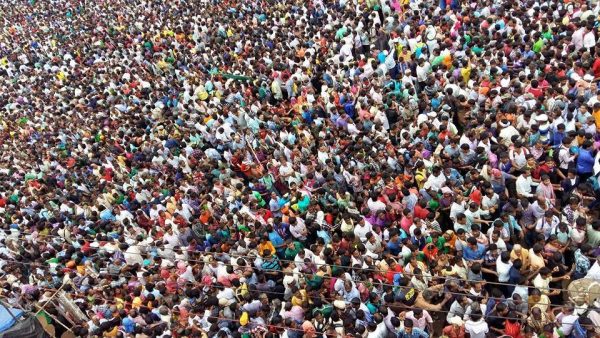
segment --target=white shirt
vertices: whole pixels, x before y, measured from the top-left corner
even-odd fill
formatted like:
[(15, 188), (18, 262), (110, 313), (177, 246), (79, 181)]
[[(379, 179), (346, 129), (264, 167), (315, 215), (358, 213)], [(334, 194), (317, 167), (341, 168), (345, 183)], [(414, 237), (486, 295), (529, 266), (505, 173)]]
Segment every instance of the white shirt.
[(556, 316), (556, 321), (561, 324), (561, 330), (565, 336), (566, 336), (570, 335), (573, 328), (573, 325), (575, 321), (579, 318), (576, 314), (564, 315), (562, 312)]
[(368, 239), (366, 239), (366, 235), (368, 232), (372, 232), (372, 228), (371, 224), (365, 221), (364, 226), (362, 226), (359, 224), (356, 225), (354, 229), (354, 234), (362, 241), (360, 242), (364, 242)]
[(367, 205), (371, 211), (372, 212), (376, 212), (380, 210), (385, 210), (386, 208), (386, 204), (378, 200), (374, 200), (370, 199), (367, 201)]
[(498, 206), (499, 198), (498, 194), (494, 193), (492, 197), (491, 198), (487, 196), (487, 194), (483, 196), (482, 201), (482, 206), (486, 209), (488, 209), (492, 207), (496, 207)]
[(511, 140), (512, 136), (516, 135), (520, 135), (517, 129), (511, 125), (502, 129), (500, 132), (499, 136), (501, 140), (502, 143), (507, 146), (511, 144)]
[(487, 324), (484, 320), (482, 320), (475, 322), (468, 320), (465, 324), (465, 331), (470, 334), (470, 338), (485, 338), (487, 333), (489, 332), (489, 328)]
[(596, 40), (594, 35), (592, 31), (591, 31), (584, 35), (583, 40), (583, 46), (588, 49), (594, 47), (596, 44)]
[(547, 240), (554, 231), (558, 225), (560, 221), (555, 215), (552, 219), (549, 223), (546, 219), (546, 217), (543, 217), (538, 220), (536, 224), (536, 231), (542, 232)]
[(460, 203), (453, 202), (450, 209), (450, 214), (449, 216), (452, 221), (456, 220), (456, 216), (460, 213), (464, 213), (465, 211), (464, 202), (459, 204)]
[(508, 282), (509, 278), (509, 273), (511, 266), (512, 268), (512, 263), (509, 259), (509, 262), (507, 263), (502, 262), (501, 257), (498, 257), (496, 263), (496, 270), (498, 274), (498, 281), (501, 282)]
[(532, 186), (534, 186), (538, 184), (534, 182), (533, 181), (531, 177), (532, 176), (525, 177), (521, 175), (517, 178), (516, 183), (516, 188), (517, 194), (527, 197), (533, 197), (532, 190)]
[(526, 156), (529, 152), (524, 149), (520, 149), (522, 150), (519, 152), (513, 150), (509, 151), (509, 155), (510, 159), (514, 162), (515, 167), (518, 167), (515, 169), (520, 169), (524, 167), (527, 163), (527, 161)]
[(436, 178), (433, 174), (429, 176), (425, 184), (425, 187), (430, 187), (432, 190), (437, 191), (444, 187), (446, 182), (446, 177), (440, 173)]
[(569, 149), (561, 145), (561, 146), (558, 151), (559, 168), (564, 169), (568, 169), (569, 165), (569, 164), (572, 160), (572, 157), (570, 156)]
[(572, 35), (571, 40), (577, 50), (581, 49), (583, 46), (584, 32), (584, 28), (580, 28), (579, 30), (575, 31)]
[(551, 278), (546, 279), (542, 278), (542, 274), (539, 274), (534, 278), (533, 283), (534, 287), (538, 289), (543, 293), (548, 293), (549, 291), (549, 285)]
[(585, 279), (586, 278), (590, 278), (593, 279), (597, 281), (600, 281), (600, 264), (597, 260), (591, 267), (586, 275)]

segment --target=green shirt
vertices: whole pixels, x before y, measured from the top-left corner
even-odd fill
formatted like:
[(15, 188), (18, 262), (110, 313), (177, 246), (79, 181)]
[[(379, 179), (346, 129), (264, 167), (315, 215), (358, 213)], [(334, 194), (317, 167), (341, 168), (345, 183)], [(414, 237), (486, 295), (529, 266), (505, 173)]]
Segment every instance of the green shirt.
[(532, 50), (536, 53), (540, 53), (544, 46), (544, 42), (543, 39), (539, 38), (534, 44), (532, 48)]
[(293, 244), (293, 249), (290, 249), (288, 246), (285, 250), (284, 255), (286, 260), (294, 260), (296, 256), (300, 251), (304, 249), (303, 245), (299, 242), (298, 241), (294, 241)]
[(9, 199), (12, 203), (17, 203), (19, 200), (19, 196), (18, 194), (14, 194), (10, 196)]
[(338, 40), (344, 37), (347, 32), (347, 27), (344, 26), (337, 30), (335, 37), (336, 40)]
[(262, 207), (266, 205), (266, 203), (263, 198), (261, 194), (257, 191), (252, 191), (252, 193), (254, 197), (258, 202), (258, 204), (261, 208)]
[[(449, 247), (445, 247), (444, 244), (445, 246), (446, 241), (444, 237), (441, 236), (437, 239), (436, 243), (434, 243), (440, 252), (447, 253), (449, 252)], [(427, 243), (432, 243), (433, 241), (431, 237), (428, 237), (427, 239)]]
[(471, 50), (474, 51), (472, 52), (479, 56), (483, 53), (483, 48), (482, 48), (478, 46), (474, 46)]
[(593, 247), (593, 248), (597, 248), (600, 244), (600, 231), (598, 230), (594, 230), (591, 224), (587, 224), (587, 239), (588, 237), (587, 243)]

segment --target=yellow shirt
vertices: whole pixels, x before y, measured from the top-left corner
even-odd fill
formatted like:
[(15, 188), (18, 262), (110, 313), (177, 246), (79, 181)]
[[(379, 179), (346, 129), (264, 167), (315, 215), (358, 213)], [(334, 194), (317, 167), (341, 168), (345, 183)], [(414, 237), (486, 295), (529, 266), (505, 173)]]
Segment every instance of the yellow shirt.
[(594, 117), (597, 130), (598, 129), (600, 129), (600, 110), (592, 112), (592, 116)]
[(132, 306), (133, 308), (137, 308), (141, 307), (142, 303), (142, 301), (140, 297), (135, 297), (132, 302)]
[(529, 264), (530, 262), (531, 269), (536, 270), (534, 269), (539, 269), (545, 266), (545, 263), (542, 256), (541, 255), (537, 255), (533, 253), (533, 249), (530, 249), (529, 254)]
[(267, 241), (266, 243), (262, 243), (258, 245), (258, 251), (260, 255), (263, 255), (263, 253), (265, 250), (269, 250), (271, 254), (275, 254), (276, 251), (275, 248), (271, 242), (272, 241)]
[(302, 307), (303, 305), (307, 300), (307, 295), (305, 290), (301, 290), (299, 291), (300, 295), (299, 297), (295, 295), (292, 297), (291, 301), (293, 306), (298, 306)]
[(523, 247), (520, 251), (520, 256), (518, 255), (519, 253), (513, 249), (510, 254), (510, 259), (513, 261), (517, 259), (521, 259), (525, 267), (529, 265), (529, 253), (527, 249), (523, 249)]

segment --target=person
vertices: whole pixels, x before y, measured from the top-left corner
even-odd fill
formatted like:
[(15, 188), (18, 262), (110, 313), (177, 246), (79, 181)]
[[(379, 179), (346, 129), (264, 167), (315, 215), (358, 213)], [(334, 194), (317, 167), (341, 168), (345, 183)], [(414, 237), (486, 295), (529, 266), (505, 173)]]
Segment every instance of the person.
[(405, 319), (404, 324), (404, 330), (401, 331), (397, 336), (397, 337), (406, 338), (428, 338), (429, 336), (426, 332), (419, 328), (414, 326), (413, 320), (409, 319)]
[(447, 326), (443, 328), (442, 334), (450, 338), (462, 338), (466, 337), (465, 333), (464, 322), (460, 317), (456, 316), (454, 317), (453, 317), (448, 321), (450, 325)]
[(469, 298), (463, 295), (460, 295), (453, 301), (447, 314), (447, 316), (446, 321), (450, 323), (453, 318), (455, 317), (459, 318), (463, 318), (465, 313), (466, 309), (470, 302)]
[(531, 172), (528, 170), (524, 170), (522, 174), (517, 178), (516, 182), (516, 186), (517, 196), (520, 198), (524, 197), (528, 198), (532, 198), (534, 196), (533, 192), (534, 192), (533, 188), (539, 184), (533, 180), (531, 176)]
[(568, 336), (570, 335), (573, 329), (574, 322), (579, 318), (578, 314), (574, 312), (574, 304), (568, 303), (561, 308), (559, 313), (555, 315), (555, 319), (560, 326), (560, 331), (563, 335)]
[(582, 278), (586, 275), (590, 268), (592, 263), (589, 257), (593, 257), (593, 251), (592, 247), (588, 244), (584, 244), (575, 251), (574, 255), (575, 265), (575, 269), (573, 275), (573, 279), (578, 279)]
[(415, 327), (420, 329), (428, 333), (428, 334), (433, 333), (433, 320), (430, 315), (426, 310), (420, 309), (415, 309), (415, 310), (407, 312), (404, 317), (413, 321)]
[(468, 333), (470, 337), (475, 338), (485, 338), (489, 331), (488, 325), (485, 321), (481, 312), (473, 312), (469, 315), (469, 319), (465, 323), (465, 329), (466, 333)]
[(575, 338), (581, 338), (588, 337), (588, 333), (593, 333), (595, 328), (593, 323), (590, 318), (584, 317), (583, 318), (579, 318), (574, 322), (571, 335)]
[(463, 258), (468, 261), (475, 262), (482, 262), (486, 251), (484, 246), (476, 241), (475, 237), (469, 237), (467, 240), (467, 245), (463, 249)]

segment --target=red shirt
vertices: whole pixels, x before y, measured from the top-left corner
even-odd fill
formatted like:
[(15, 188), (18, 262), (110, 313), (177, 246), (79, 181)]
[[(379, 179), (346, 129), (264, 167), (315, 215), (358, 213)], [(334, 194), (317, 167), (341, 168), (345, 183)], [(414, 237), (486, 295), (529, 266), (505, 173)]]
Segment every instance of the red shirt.
[(592, 68), (595, 79), (596, 78), (600, 77), (600, 58), (596, 58), (593, 64)]
[(412, 217), (408, 218), (410, 217), (403, 216), (400, 223), (401, 223), (401, 228), (408, 234), (410, 233), (409, 228), (410, 230), (410, 226), (413, 224), (413, 220)]
[(394, 282), (394, 276), (398, 273), (402, 273), (403, 271), (402, 266), (399, 264), (398, 263), (394, 269), (389, 268), (386, 274), (385, 278), (389, 284), (393, 284)]
[(464, 327), (459, 327), (457, 331), (452, 325), (447, 325), (443, 330), (443, 334), (449, 337), (450, 338), (464, 338), (465, 336), (465, 331)]
[(506, 320), (505, 323), (505, 329), (504, 331), (506, 335), (511, 337), (514, 338), (521, 338), (521, 325), (517, 322), (512, 323), (508, 320)]
[(414, 209), (414, 217), (422, 219), (426, 219), (428, 215), (431, 212), (426, 208), (424, 208), (417, 204)]
[(539, 98), (541, 95), (542, 97), (543, 91), (539, 88), (531, 88), (527, 91), (530, 93), (536, 98)]
[(479, 189), (475, 189), (469, 196), (470, 200), (474, 202), (478, 205), (481, 205), (482, 197), (482, 195)]

